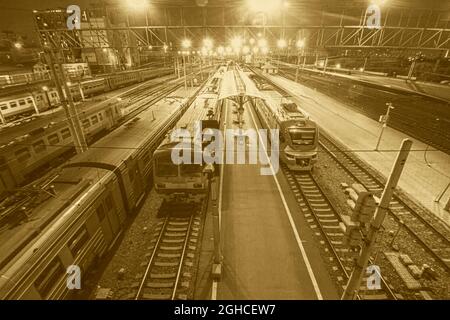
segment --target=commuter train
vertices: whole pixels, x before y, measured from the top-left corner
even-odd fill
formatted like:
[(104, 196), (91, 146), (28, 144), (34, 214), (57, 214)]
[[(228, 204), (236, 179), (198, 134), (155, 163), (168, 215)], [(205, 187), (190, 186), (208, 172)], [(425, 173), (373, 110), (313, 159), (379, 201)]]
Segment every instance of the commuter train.
[[(35, 208), (39, 212), (45, 212), (49, 221), (44, 224), (45, 218), (41, 218), (35, 223), (20, 225), (16, 228), (26, 228), (25, 234), (16, 229), (12, 239), (0, 242), (0, 299), (64, 299), (78, 290), (69, 290), (67, 286), (67, 271), (70, 266), (77, 266), (81, 272), (81, 277), (107, 253), (121, 233), (126, 218), (133, 214), (144, 198), (145, 193), (152, 184), (152, 155), (156, 148), (164, 138), (165, 133), (178, 121), (193, 99), (176, 104), (168, 103), (158, 109), (158, 117), (162, 120), (155, 125), (153, 114), (154, 108), (143, 111), (139, 115), (96, 143), (86, 152), (76, 156), (59, 170), (58, 175), (51, 182), (52, 189), (43, 190), (44, 194), (54, 194)], [(5, 246), (9, 241), (14, 243), (13, 249), (7, 252), (1, 246)]]
[(255, 108), (258, 115), (264, 128), (268, 129), (273, 128), (279, 129), (279, 138), (280, 158), (282, 162), (286, 164), (289, 169), (294, 170), (308, 171), (313, 169), (314, 164), (317, 162), (318, 156), (317, 150), (318, 146), (319, 130), (315, 122), (309, 118), (309, 116), (299, 109), (295, 103), (286, 99), (279, 104), (275, 104), (270, 101), (266, 102), (257, 98), (255, 101)]
[[(17, 186), (30, 179), (36, 171), (49, 163), (55, 163), (55, 160), (64, 153), (73, 150), (74, 141), (69, 128), (69, 124), (65, 121), (54, 124), (50, 122), (45, 126), (41, 127), (13, 140), (9, 144), (0, 146), (0, 176), (1, 180), (0, 187), (0, 196), (7, 190), (12, 190)], [(104, 107), (96, 107), (80, 114), (80, 119), (84, 133), (88, 143), (97, 135), (112, 128), (120, 122), (123, 118), (121, 109), (115, 104)]]
[[(154, 153), (153, 159), (154, 163), (153, 168), (153, 175), (154, 187), (157, 193), (161, 194), (166, 202), (173, 203), (200, 203), (206, 196), (209, 191), (209, 179), (213, 174), (218, 172), (217, 167), (212, 164), (205, 164), (203, 156), (203, 151), (211, 141), (207, 140), (198, 141), (195, 135), (195, 125), (200, 125), (199, 129), (202, 133), (206, 128), (219, 129), (222, 106), (222, 102), (217, 101), (218, 84), (223, 73), (218, 71), (206, 85), (206, 89), (200, 94), (194, 106), (189, 109), (176, 125), (175, 128), (185, 130), (185, 132), (189, 132), (190, 138), (189, 142), (184, 138), (173, 135), (173, 131), (169, 133), (161, 144)], [(174, 151), (180, 155), (190, 150), (190, 163), (177, 163), (173, 161), (172, 154)], [(213, 86), (214, 92), (210, 91)], [(200, 161), (195, 161), (195, 159), (200, 159)]]
[[(110, 75), (106, 77), (89, 79), (78, 82), (69, 82), (68, 86), (74, 100), (78, 101), (85, 97), (90, 97), (126, 86), (158, 77), (169, 74), (173, 71), (168, 68), (156, 69), (145, 69), (122, 72)], [(19, 116), (24, 116), (36, 113), (36, 108), (41, 112), (58, 105), (60, 102), (60, 96), (54, 88), (50, 88), (47, 92), (40, 92), (33, 94), (23, 94), (22, 96), (11, 99), (0, 101), (0, 108), (1, 116), (6, 120), (14, 119)]]

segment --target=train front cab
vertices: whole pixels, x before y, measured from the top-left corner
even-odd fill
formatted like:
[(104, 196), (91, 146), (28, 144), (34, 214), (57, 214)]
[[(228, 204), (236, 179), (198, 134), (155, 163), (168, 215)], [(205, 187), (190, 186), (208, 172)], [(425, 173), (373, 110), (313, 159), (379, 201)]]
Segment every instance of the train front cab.
[[(161, 148), (154, 152), (154, 184), (156, 192), (163, 195), (165, 200), (169, 202), (184, 203), (199, 203), (205, 198), (208, 187), (208, 178), (203, 164), (175, 164), (171, 158), (172, 148)], [(192, 154), (191, 159), (195, 156)]]
[(297, 121), (295, 123), (288, 122), (282, 126), (283, 134), (281, 138), (280, 144), (283, 149), (280, 155), (282, 160), (290, 170), (301, 171), (311, 171), (318, 159), (317, 146), (318, 148), (318, 130), (319, 130), (314, 122), (310, 120), (305, 120), (300, 123)]

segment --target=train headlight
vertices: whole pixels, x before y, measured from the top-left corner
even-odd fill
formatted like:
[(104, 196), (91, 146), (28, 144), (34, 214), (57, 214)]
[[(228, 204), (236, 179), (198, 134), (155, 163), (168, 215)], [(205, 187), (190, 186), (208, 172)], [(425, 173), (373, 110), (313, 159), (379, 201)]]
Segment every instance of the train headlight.
[(285, 153), (286, 158), (290, 160), (294, 160), (295, 158), (296, 157), (287, 153)]

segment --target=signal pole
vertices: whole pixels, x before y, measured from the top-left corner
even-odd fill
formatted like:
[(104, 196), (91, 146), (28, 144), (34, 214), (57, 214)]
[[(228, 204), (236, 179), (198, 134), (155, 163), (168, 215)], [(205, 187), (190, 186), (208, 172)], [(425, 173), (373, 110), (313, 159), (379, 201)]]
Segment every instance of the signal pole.
[(363, 274), (375, 244), (377, 233), (381, 227), (387, 212), (394, 191), (396, 187), (410, 151), (412, 145), (412, 141), (408, 139), (403, 139), (400, 151), (393, 166), (378, 206), (377, 206), (374, 217), (371, 223), (366, 237), (362, 247), (361, 253), (357, 261), (341, 299), (344, 300), (353, 300), (357, 294), (362, 280)]

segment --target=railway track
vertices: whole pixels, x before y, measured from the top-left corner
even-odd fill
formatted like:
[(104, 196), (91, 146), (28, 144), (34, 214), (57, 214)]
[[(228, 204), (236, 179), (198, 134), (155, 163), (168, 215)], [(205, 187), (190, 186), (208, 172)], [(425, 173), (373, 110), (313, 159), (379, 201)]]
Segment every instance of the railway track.
[[(339, 225), (342, 220), (336, 209), (326, 195), (311, 173), (299, 172), (292, 171), (283, 165), (283, 170), (303, 214), (312, 229), (318, 229), (316, 235), (322, 237), (321, 244), (326, 244), (326, 250), (329, 262), (332, 266), (333, 274), (334, 278), (343, 286), (349, 278), (353, 266), (355, 255), (346, 245), (344, 241), (344, 234)], [(380, 274), (381, 284), (381, 289), (369, 289), (367, 285), (367, 279), (363, 278), (358, 298), (366, 300), (380, 300), (397, 299), (390, 285), (386, 281)]]
[(201, 221), (204, 210), (205, 204), (193, 205), (189, 216), (186, 216), (186, 208), (183, 209), (183, 217), (174, 213), (175, 209), (168, 207), (163, 210), (169, 211), (168, 216), (157, 224), (150, 248), (149, 259), (147, 264), (135, 296), (135, 300), (172, 300), (179, 299), (184, 300), (188, 299), (190, 284), (192, 280), (195, 254), (199, 240), (199, 236), (202, 223)]
[[(391, 200), (388, 212), (390, 216), (394, 218), (397, 224), (402, 224), (402, 228), (408, 232), (435, 260), (448, 273), (450, 273), (450, 240), (449, 236), (450, 232), (443, 225), (429, 217), (426, 211), (407, 199), (396, 191)], [(384, 187), (384, 178), (380, 177), (366, 164), (349, 151), (327, 137), (323, 133), (320, 138), (320, 147), (337, 162), (355, 182), (362, 184), (366, 189), (373, 192), (379, 198)]]

